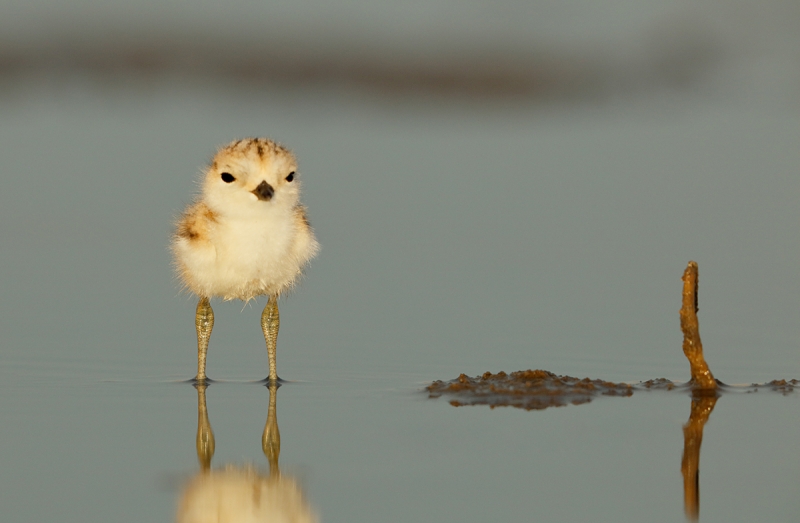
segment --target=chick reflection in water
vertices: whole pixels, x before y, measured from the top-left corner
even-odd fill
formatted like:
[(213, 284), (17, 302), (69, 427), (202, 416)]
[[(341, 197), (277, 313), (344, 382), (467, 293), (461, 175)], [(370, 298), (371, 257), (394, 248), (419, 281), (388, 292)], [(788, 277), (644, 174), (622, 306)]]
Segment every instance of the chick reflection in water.
[(200, 470), (185, 486), (179, 503), (176, 521), (180, 523), (239, 523), (290, 522), (303, 523), (317, 522), (318, 518), (310, 508), (299, 485), (293, 478), (283, 475), (279, 469), (280, 439), (276, 414), (276, 397), (278, 385), (274, 384), (269, 385), (270, 397), (268, 415), (262, 438), (262, 449), (269, 463), (269, 475), (264, 475), (254, 466), (240, 466), (228, 465), (219, 469), (211, 469), (211, 462), (215, 448), (215, 440), (209, 421), (206, 403), (206, 384), (196, 384), (198, 395), (198, 426), (196, 444)]

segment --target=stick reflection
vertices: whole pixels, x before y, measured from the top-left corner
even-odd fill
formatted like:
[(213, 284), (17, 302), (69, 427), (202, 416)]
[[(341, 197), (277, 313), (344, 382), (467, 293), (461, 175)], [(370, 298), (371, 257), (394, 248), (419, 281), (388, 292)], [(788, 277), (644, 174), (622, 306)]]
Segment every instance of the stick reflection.
[(717, 396), (700, 395), (695, 393), (692, 398), (690, 418), (683, 427), (684, 437), (684, 450), (681, 465), (684, 484), (684, 508), (687, 518), (691, 521), (697, 521), (699, 517), (699, 461), (704, 427), (717, 401)]
[(278, 385), (274, 383), (269, 384), (269, 406), (264, 430), (262, 436), (262, 450), (269, 464), (269, 475), (263, 475), (254, 465), (242, 466), (227, 464), (221, 468), (212, 469), (211, 464), (215, 449), (215, 439), (209, 420), (206, 399), (207, 384), (199, 382), (196, 386), (198, 397), (198, 426), (196, 438), (196, 447), (200, 470), (184, 487), (178, 507), (176, 522), (181, 523), (261, 522), (293, 521), (299, 523), (310, 523), (319, 521), (316, 515), (311, 509), (297, 481), (281, 473), (278, 463), (280, 451), (280, 435), (277, 422), (276, 403)]

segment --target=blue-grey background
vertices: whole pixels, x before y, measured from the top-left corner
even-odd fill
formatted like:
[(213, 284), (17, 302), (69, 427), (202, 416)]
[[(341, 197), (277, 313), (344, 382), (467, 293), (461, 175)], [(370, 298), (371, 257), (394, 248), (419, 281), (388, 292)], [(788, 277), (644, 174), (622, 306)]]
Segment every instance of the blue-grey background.
[[(278, 393), (283, 466), (303, 480), (310, 502), (325, 520), (436, 521), (522, 518), (556, 522), (587, 518), (676, 521), (683, 517), (680, 460), (690, 398), (679, 393), (651, 393), (542, 412), (451, 406), (419, 392), (428, 382), (464, 374), (542, 368), (561, 374), (633, 382), (662, 376), (681, 382), (689, 378), (678, 322), (682, 270), (691, 258), (700, 264), (700, 323), (707, 359), (716, 377), (731, 384), (800, 377), (798, 239), (800, 179), (800, 10), (794, 2), (436, 2), (369, 3), (365, 2), (0, 2), (0, 297), (0, 505), (7, 521), (163, 521), (172, 519), (182, 478), (195, 473), (196, 392), (182, 381), (195, 374), (194, 299), (180, 293), (169, 266), (170, 223), (195, 192), (197, 174), (219, 145), (244, 135), (272, 136), (296, 151), (304, 183), (304, 200), (323, 248), (296, 292), (283, 301), (278, 358), (280, 376), (292, 381)], [(709, 421), (701, 457), (701, 520), (789, 519), (798, 509), (798, 396), (763, 392), (722, 397)], [(249, 382), (266, 376), (266, 359), (258, 319), (263, 300), (253, 305), (215, 303), (216, 321), (209, 357), (209, 412), (218, 441), (214, 464), (264, 462), (259, 443), (267, 408), (267, 390)]]

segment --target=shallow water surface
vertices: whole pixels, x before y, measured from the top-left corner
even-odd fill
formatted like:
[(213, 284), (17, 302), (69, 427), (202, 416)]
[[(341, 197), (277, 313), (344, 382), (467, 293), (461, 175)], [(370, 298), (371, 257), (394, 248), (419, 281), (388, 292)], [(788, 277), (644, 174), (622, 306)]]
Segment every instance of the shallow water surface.
[[(307, 382), (288, 382), (277, 391), (276, 412), (280, 435), (280, 469), (283, 476), (297, 482), (304, 494), (308, 510), (331, 522), (352, 519), (377, 521), (529, 518), (546, 521), (572, 521), (576, 519), (676, 521), (682, 519), (684, 485), (680, 470), (685, 440), (680, 427), (689, 420), (692, 400), (685, 392), (652, 391), (625, 398), (601, 398), (584, 405), (528, 412), (513, 408), (451, 407), (445, 400), (430, 400), (412, 385), (420, 376), (406, 373), (368, 379), (316, 371)], [(3, 417), (16, 423), (3, 423), (3, 474), (4, 510), (10, 522), (56, 519), (63, 521), (169, 521), (176, 515), (179, 499), (202, 468), (197, 456), (198, 391), (188, 383), (157, 381), (96, 381), (80, 377), (31, 386), (22, 380), (4, 379), (4, 394), (0, 407)], [(698, 465), (702, 520), (731, 521), (776, 518), (790, 520), (796, 508), (796, 438), (800, 409), (797, 397), (761, 392), (720, 397), (706, 427)], [(268, 461), (262, 449), (262, 436), (269, 414), (270, 391), (261, 384), (226, 381), (212, 384), (205, 392), (208, 418), (216, 440), (211, 468), (250, 467), (269, 477)]]

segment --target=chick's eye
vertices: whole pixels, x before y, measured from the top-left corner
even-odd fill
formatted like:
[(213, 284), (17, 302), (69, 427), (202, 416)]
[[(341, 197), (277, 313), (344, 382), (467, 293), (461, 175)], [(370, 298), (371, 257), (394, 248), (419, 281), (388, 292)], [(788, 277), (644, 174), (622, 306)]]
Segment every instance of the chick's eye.
[(295, 174), (295, 172), (293, 171), (286, 176), (285, 180), (288, 182), (292, 182), (294, 178)]
[(221, 175), (222, 180), (227, 183), (231, 183), (235, 181), (235, 177), (231, 174), (227, 172), (222, 172)]

